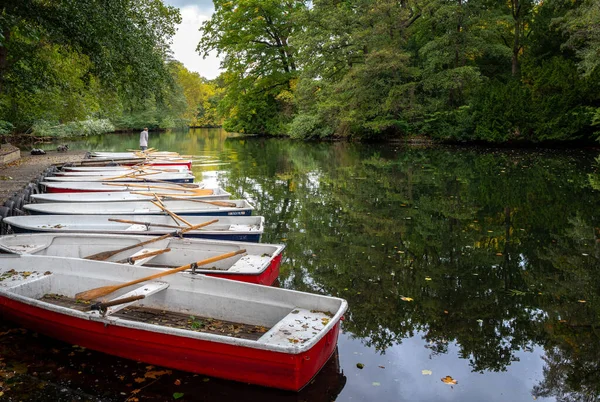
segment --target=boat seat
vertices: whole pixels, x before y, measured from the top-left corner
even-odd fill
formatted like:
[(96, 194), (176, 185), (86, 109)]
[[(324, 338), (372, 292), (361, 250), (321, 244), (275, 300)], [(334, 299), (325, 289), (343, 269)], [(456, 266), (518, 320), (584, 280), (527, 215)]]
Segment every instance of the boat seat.
[[(164, 282), (149, 282), (138, 288), (133, 290), (113, 299), (109, 300), (110, 302), (135, 296), (143, 295), (147, 297), (166, 289), (169, 287), (169, 284)], [(104, 316), (110, 315), (133, 304), (138, 302), (139, 300), (129, 302), (113, 306), (107, 308)], [(95, 310), (91, 310), (90, 314), (98, 315), (102, 315), (99, 311)]]
[(259, 343), (267, 343), (271, 345), (287, 346), (289, 347), (300, 346), (316, 336), (324, 329), (331, 319), (330, 315), (320, 311), (303, 309), (296, 307), (280, 321), (262, 336), (258, 340)]
[(149, 230), (148, 226), (141, 224), (133, 224), (131, 225), (124, 230), (129, 231), (138, 232), (143, 231), (147, 231)]
[(264, 266), (266, 262), (270, 261), (270, 257), (263, 257), (259, 255), (244, 255), (229, 268), (226, 272), (252, 273), (257, 273), (261, 271)]
[[(129, 256), (128, 258), (135, 257), (151, 252), (162, 250), (161, 248), (142, 248), (142, 249), (135, 253)], [(152, 255), (148, 257), (134, 261), (133, 265), (139, 266), (144, 264), (149, 261), (158, 256), (159, 255)]]

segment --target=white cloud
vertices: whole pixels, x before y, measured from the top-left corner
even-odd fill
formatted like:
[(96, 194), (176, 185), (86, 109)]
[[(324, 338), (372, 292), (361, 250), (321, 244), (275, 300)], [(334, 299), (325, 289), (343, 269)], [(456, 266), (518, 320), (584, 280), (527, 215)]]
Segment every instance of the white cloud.
[[(213, 9), (201, 8), (195, 5), (186, 5), (180, 9), (182, 19), (182, 23), (178, 26), (178, 30), (173, 39), (173, 43), (171, 47), (175, 59), (183, 63), (186, 68), (191, 71), (197, 72), (205, 78), (212, 79), (216, 77), (221, 73), (220, 67), (220, 60), (213, 51), (205, 60), (196, 50), (201, 37), (201, 33), (199, 29), (202, 23), (210, 18), (213, 11)], [(177, 1), (166, 1), (167, 4), (177, 5)]]

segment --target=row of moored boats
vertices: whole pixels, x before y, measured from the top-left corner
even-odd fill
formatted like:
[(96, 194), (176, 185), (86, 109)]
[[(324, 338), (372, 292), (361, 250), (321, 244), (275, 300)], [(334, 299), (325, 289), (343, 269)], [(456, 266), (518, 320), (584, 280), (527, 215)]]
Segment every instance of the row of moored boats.
[(71, 343), (130, 359), (233, 380), (296, 391), (305, 386), (325, 364), (336, 348), (340, 322), (348, 304), (344, 299), (282, 289), (275, 286), (285, 245), (259, 243), (264, 227), (264, 217), (253, 215), (256, 209), (246, 200), (230, 199), (231, 194), (219, 187), (209, 187), (195, 181), (191, 172), (192, 160), (175, 153), (151, 151), (145, 152), (95, 152), (82, 161), (58, 168), (39, 183), (42, 191), (29, 197), (30, 202), (21, 207), (26, 214), (6, 217), (2, 221), (14, 233), (0, 237), (0, 308), (3, 315), (24, 326)]

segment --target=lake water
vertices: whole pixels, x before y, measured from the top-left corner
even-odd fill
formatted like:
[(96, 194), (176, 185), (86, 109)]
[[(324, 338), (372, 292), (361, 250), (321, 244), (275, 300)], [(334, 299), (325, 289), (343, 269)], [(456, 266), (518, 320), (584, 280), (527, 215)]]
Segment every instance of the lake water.
[[(158, 369), (75, 347), (2, 324), (0, 371), (4, 378), (5, 394), (17, 399), (72, 398), (115, 400), (174, 400), (365, 401), (592, 401), (600, 396), (600, 231), (598, 150), (517, 150), (387, 144), (317, 143), (235, 136), (216, 129), (200, 129), (187, 132), (150, 133), (150, 147), (195, 156), (193, 171), (197, 178), (222, 186), (237, 198), (247, 198), (267, 220), (263, 242), (286, 243), (280, 278), (280, 287), (342, 297), (349, 301), (337, 354), (310, 385), (296, 394), (179, 372), (150, 374)], [(71, 148), (120, 151), (137, 147), (139, 134), (95, 136), (71, 143)]]

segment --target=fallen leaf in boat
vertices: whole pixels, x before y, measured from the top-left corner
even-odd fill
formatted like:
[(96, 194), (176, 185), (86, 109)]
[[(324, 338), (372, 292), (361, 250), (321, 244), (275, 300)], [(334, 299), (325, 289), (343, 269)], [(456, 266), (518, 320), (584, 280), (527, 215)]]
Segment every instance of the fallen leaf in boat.
[(375, 386), (379, 386), (382, 385), (378, 382), (373, 382), (372, 385)]
[(137, 378), (136, 378), (133, 380), (137, 383), (140, 383), (145, 381), (145, 378), (139, 377)]
[(174, 385), (178, 386), (181, 385), (181, 381), (178, 379), (176, 379), (174, 383)]
[(402, 296), (401, 299), (401, 300), (405, 301), (410, 302), (414, 300), (413, 298), (407, 297)]
[(386, 367), (381, 365), (377, 367), (384, 369)]
[(173, 398), (175, 399), (179, 399), (184, 396), (184, 393), (173, 393)]
[(118, 377), (121, 381), (123, 381), (125, 377), (122, 375)]
[(358, 363), (356, 364), (357, 368), (362, 369), (364, 368), (364, 364), (360, 363)]
[(152, 371), (146, 372), (144, 376), (147, 378), (155, 379), (160, 376), (167, 374), (171, 374), (171, 371), (169, 370), (163, 370), (161, 371)]
[[(131, 391), (132, 396), (133, 395), (137, 394), (142, 390), (140, 389), (135, 389)], [(131, 385), (130, 383), (129, 385)]]
[(432, 371), (430, 370), (422, 370), (422, 375), (432, 375)]
[(447, 376), (443, 378), (440, 380), (446, 384), (452, 385), (456, 385), (457, 383), (456, 379), (455, 381), (451, 376)]
[(204, 382), (209, 382), (210, 380), (210, 378), (206, 378), (206, 377), (201, 380)]

